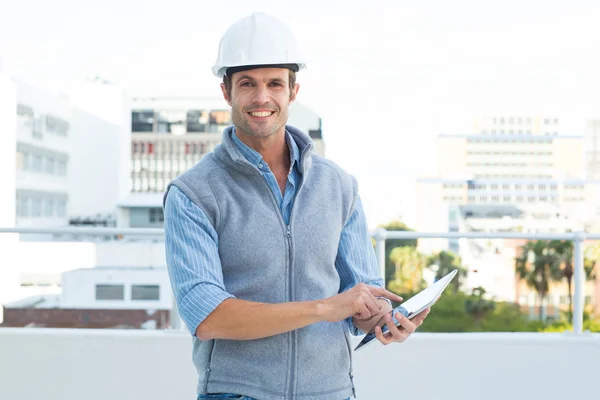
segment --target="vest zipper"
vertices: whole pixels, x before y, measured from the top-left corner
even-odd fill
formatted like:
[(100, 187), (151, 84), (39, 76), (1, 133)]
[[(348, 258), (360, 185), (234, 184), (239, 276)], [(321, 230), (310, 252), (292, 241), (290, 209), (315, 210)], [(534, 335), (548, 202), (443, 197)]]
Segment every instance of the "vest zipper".
[[(295, 344), (296, 340), (296, 332), (295, 330), (291, 332), (291, 346), (290, 369), (289, 399), (293, 399), (293, 387), (295, 379), (295, 366), (296, 348)], [(290, 225), (287, 225), (286, 230), (286, 234), (288, 243), (289, 255), (289, 277), (288, 291), (289, 301), (292, 301), (293, 295), (292, 291), (293, 277), (292, 275), (293, 257), (291, 235), (291, 229)], [(290, 222), (291, 224), (291, 217)]]
[[(262, 172), (257, 169), (253, 169), (265, 186), (273, 201), (276, 210), (280, 220), (285, 229), (285, 235), (288, 242), (289, 264), (288, 289), (288, 301), (291, 302), (293, 298), (292, 295), (292, 289), (293, 279), (292, 275), (293, 257), (291, 231), (291, 226), (295, 210), (296, 201), (305, 180), (305, 170), (302, 171), (302, 175), (295, 195), (290, 214), (289, 224), (286, 224), (276, 199), (270, 187), (263, 177)], [(295, 378), (294, 367), (296, 352), (295, 344), (296, 340), (296, 332), (295, 330), (291, 332), (291, 349), (290, 366), (289, 399), (293, 399), (293, 387)], [(305, 165), (306, 158), (309, 154), (306, 151), (300, 155), (302, 165)], [(210, 368), (207, 372), (207, 375), (210, 371)]]

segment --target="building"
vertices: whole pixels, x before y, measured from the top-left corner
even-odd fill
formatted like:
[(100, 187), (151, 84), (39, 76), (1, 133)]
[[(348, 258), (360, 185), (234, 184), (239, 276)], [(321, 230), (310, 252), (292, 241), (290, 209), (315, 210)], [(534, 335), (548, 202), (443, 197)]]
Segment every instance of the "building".
[[(21, 227), (58, 228), (87, 221), (100, 221), (104, 224), (114, 221), (117, 201), (126, 194), (128, 179), (127, 172), (129, 157), (129, 109), (126, 95), (119, 87), (97, 80), (74, 83), (69, 95), (54, 93), (16, 79), (0, 70), (0, 174), (2, 181), (0, 188), (0, 226), (4, 228)], [(29, 265), (23, 260), (46, 254), (48, 241), (54, 239), (52, 235), (12, 234), (0, 234), (0, 245), (10, 261), (9, 268), (0, 269), (0, 304), (29, 295), (54, 293), (56, 286), (48, 282), (46, 273), (53, 260), (41, 258)], [(80, 244), (73, 244), (65, 253), (78, 254)]]
[(2, 207), (4, 226), (34, 227), (53, 227), (69, 225), (70, 220), (84, 219), (100, 215), (114, 218), (117, 201), (127, 193), (128, 187), (122, 172), (128, 168), (129, 150), (128, 110), (127, 97), (119, 87), (100, 81), (90, 81), (74, 84), (69, 95), (51, 93), (11, 78), (5, 74), (0, 74), (1, 85), (0, 118), (3, 134), (0, 138), (4, 165), (2, 192), (0, 196), (14, 202), (14, 207)]
[[(417, 222), (415, 228), (421, 231), (448, 231), (448, 207), (455, 205), (477, 204), (492, 205), (510, 205), (543, 204), (559, 206), (562, 211), (578, 218), (593, 216), (600, 212), (600, 181), (586, 179), (585, 150), (585, 138), (581, 136), (569, 136), (560, 134), (558, 118), (508, 117), (491, 117), (475, 123), (480, 133), (471, 135), (439, 135), (437, 139), (437, 176), (417, 180)], [(585, 226), (585, 230), (595, 230), (595, 226)]]
[(161, 329), (169, 326), (169, 314), (174, 302), (167, 271), (165, 267), (154, 268), (150, 267), (98, 267), (87, 269), (78, 269), (62, 273), (60, 294), (47, 294), (30, 296), (4, 305), (4, 320), (1, 326), (23, 326), (75, 328), (100, 328)]
[(552, 136), (560, 134), (562, 132), (560, 119), (554, 116), (495, 115), (493, 116), (485, 116), (476, 118), (473, 126), (475, 134), (506, 135), (535, 135)]
[[(125, 227), (163, 227), (162, 197), (168, 183), (194, 165), (206, 154), (210, 152), (220, 143), (223, 130), (232, 123), (230, 108), (222, 98), (194, 98), (163, 97), (159, 98), (132, 98), (131, 119), (131, 170), (130, 195), (119, 202), (119, 225)], [(309, 134), (315, 142), (315, 151), (324, 156), (324, 147), (321, 129), (321, 120), (319, 116), (303, 105), (295, 101), (290, 108), (289, 124), (297, 127)]]

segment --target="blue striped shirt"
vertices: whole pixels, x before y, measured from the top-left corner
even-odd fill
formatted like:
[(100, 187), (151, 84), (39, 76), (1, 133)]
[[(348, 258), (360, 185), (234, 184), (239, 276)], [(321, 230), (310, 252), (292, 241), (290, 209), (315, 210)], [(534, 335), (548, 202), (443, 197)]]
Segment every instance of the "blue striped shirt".
[[(220, 303), (229, 298), (235, 298), (224, 287), (222, 270), (218, 251), (219, 241), (217, 233), (202, 210), (189, 199), (181, 190), (174, 186), (169, 189), (165, 204), (165, 240), (168, 271), (180, 314), (191, 334), (195, 335), (196, 328)], [(362, 204), (359, 197), (355, 209), (342, 230), (335, 265), (340, 277), (340, 293), (349, 289), (362, 282), (375, 286), (383, 287), (383, 280), (378, 274), (377, 261), (370, 237)], [(286, 141), (290, 150), (291, 165), (285, 190), (282, 194), (275, 177), (260, 154), (243, 143), (235, 134), (234, 129), (232, 138), (237, 147), (247, 160), (258, 168), (269, 185), (280, 206), (280, 211), (287, 225), (295, 196), (301, 176), (299, 165), (300, 159), (299, 149), (290, 134), (286, 132)], [(347, 318), (347, 323), (352, 333), (357, 336), (361, 333), (352, 322), (352, 318)]]

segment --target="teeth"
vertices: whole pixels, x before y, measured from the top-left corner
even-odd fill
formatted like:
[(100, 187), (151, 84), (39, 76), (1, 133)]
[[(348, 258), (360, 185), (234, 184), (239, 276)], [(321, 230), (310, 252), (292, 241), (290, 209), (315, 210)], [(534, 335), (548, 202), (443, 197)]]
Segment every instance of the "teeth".
[(273, 113), (270, 111), (263, 111), (259, 112), (251, 112), (250, 114), (255, 117), (267, 117), (271, 115)]

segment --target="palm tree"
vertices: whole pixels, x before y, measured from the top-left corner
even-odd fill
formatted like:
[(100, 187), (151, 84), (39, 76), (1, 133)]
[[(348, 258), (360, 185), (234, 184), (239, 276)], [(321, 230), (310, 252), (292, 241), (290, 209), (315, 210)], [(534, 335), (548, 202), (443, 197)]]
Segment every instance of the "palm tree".
[(451, 284), (453, 287), (454, 294), (459, 290), (462, 278), (467, 277), (467, 269), (462, 264), (461, 258), (457, 255), (449, 251), (441, 251), (427, 258), (427, 264), (430, 268), (435, 269), (435, 280), (437, 281), (455, 269), (458, 270), (456, 277), (452, 280)]
[(549, 291), (549, 281), (558, 280), (564, 275), (560, 269), (561, 261), (561, 257), (552, 245), (550, 241), (539, 240), (537, 241), (529, 242), (522, 247), (522, 253), (515, 261), (515, 267), (517, 275), (526, 282), (526, 284), (537, 292), (540, 300), (540, 309), (539, 318), (542, 319), (543, 303)]
[[(560, 280), (564, 278), (567, 282), (569, 305), (569, 320), (572, 320), (573, 310), (572, 279), (574, 275), (573, 241), (562, 241), (554, 240), (550, 245), (555, 249), (560, 261), (560, 269), (562, 273)], [(590, 280), (595, 279), (595, 264), (600, 255), (600, 249), (597, 245), (587, 248), (584, 260), (584, 275), (586, 280)]]
[(495, 309), (496, 304), (494, 301), (485, 299), (484, 296), (486, 292), (483, 287), (477, 287), (472, 289), (472, 294), (465, 301), (465, 311), (470, 314), (474, 317), (475, 325), (476, 328), (479, 329), (483, 319), (487, 314)]
[(395, 264), (395, 273), (394, 280), (389, 284), (393, 289), (399, 293), (413, 293), (423, 289), (424, 283), (422, 274), (425, 266), (425, 257), (412, 246), (395, 247), (390, 254), (390, 260)]

